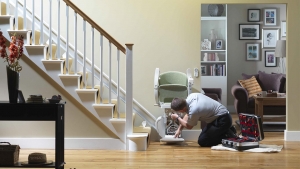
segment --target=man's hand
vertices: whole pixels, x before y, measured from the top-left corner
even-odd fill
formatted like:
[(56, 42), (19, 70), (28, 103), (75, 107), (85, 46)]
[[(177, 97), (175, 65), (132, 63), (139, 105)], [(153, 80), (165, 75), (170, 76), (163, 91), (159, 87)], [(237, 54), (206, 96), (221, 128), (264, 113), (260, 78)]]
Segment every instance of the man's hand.
[(180, 128), (178, 128), (174, 136), (174, 138), (178, 138), (181, 133), (181, 132)]
[(173, 120), (177, 120), (175, 119), (179, 116), (176, 114), (172, 114), (171, 117)]

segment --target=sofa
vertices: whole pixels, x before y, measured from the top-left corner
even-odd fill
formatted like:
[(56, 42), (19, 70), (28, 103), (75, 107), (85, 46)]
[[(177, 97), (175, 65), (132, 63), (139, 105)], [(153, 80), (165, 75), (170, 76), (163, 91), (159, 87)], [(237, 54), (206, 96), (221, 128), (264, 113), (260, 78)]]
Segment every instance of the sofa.
[[(204, 94), (209, 97), (219, 102), (221, 102), (222, 89), (220, 88), (202, 88), (203, 92), (203, 94)], [(202, 121), (201, 122), (201, 129), (202, 129), (206, 126), (206, 122)]]
[[(237, 114), (241, 113), (254, 114), (255, 114), (255, 100), (253, 97), (249, 97), (249, 90), (241, 86), (241, 81), (249, 79), (254, 76), (259, 86), (260, 88), (261, 86), (261, 91), (269, 91), (267, 90), (277, 91), (280, 93), (285, 93), (286, 76), (285, 74), (271, 73), (267, 73), (260, 71), (256, 74), (249, 75), (244, 73), (242, 75), (242, 80), (238, 80), (236, 84), (233, 85), (231, 89), (231, 93), (234, 97), (234, 106)], [(263, 109), (264, 111), (264, 115), (285, 115), (286, 113), (286, 107), (284, 106), (264, 106)]]

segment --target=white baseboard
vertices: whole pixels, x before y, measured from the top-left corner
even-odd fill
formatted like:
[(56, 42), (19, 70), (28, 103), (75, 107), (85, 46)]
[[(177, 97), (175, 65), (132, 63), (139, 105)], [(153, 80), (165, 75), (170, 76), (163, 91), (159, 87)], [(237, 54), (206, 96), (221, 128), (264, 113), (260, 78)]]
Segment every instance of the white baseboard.
[(284, 130), (284, 140), (287, 141), (300, 141), (300, 131), (290, 131)]
[[(65, 138), (65, 149), (91, 149), (112, 150), (125, 150), (126, 146), (124, 142), (120, 141), (120, 139), (108, 138)], [(53, 138), (0, 138), (0, 142), (9, 142), (13, 145), (18, 145), (23, 149), (54, 149), (55, 147), (55, 139)]]

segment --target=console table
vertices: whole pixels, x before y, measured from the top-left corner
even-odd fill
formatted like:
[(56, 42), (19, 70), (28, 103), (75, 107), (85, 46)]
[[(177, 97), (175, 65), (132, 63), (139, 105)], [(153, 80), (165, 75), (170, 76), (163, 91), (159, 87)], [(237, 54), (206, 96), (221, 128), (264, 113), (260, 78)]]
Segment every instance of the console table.
[(0, 120), (3, 121), (55, 121), (55, 161), (52, 165), (32, 166), (24, 166), (19, 162), (13, 166), (0, 166), (0, 168), (47, 168), (64, 169), (64, 163), (65, 165), (64, 158), (64, 106), (66, 106), (62, 103), (57, 104), (43, 103), (16, 103), (0, 102)]
[(255, 99), (255, 115), (257, 115), (261, 117), (262, 122), (266, 121), (266, 118), (264, 121), (263, 116), (263, 106), (266, 105), (281, 106), (285, 106), (286, 104), (286, 98), (285, 96), (279, 97), (268, 97), (256, 96)]

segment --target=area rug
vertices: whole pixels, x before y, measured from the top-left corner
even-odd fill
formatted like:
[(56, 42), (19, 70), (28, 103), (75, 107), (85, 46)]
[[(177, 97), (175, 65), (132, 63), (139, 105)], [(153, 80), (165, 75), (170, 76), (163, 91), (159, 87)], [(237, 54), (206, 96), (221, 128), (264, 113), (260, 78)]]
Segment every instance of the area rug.
[[(244, 152), (248, 152), (263, 153), (276, 153), (281, 151), (283, 147), (282, 145), (267, 145), (261, 144), (260, 143), (259, 148), (255, 148), (242, 151)], [(230, 151), (239, 151), (232, 148), (225, 147), (220, 144), (216, 146), (212, 146), (211, 149), (213, 150)]]

